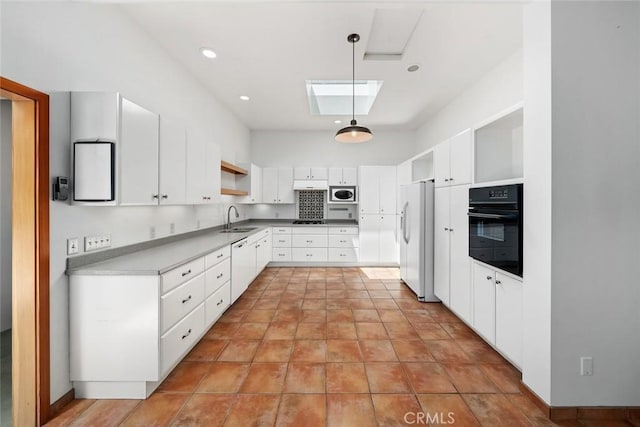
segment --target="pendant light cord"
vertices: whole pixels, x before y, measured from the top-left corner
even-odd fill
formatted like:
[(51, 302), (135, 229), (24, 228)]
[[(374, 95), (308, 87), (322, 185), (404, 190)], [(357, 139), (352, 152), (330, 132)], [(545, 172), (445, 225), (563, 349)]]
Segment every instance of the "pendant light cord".
[(352, 121), (355, 121), (355, 45), (356, 41), (354, 40), (352, 43)]

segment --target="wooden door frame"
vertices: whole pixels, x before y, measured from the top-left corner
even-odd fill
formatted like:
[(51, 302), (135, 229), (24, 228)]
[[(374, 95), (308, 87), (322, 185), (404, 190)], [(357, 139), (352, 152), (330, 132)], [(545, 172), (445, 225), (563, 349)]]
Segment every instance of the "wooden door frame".
[(49, 264), (50, 256), (49, 233), (49, 95), (7, 79), (0, 77), (0, 95), (12, 101), (12, 213), (13, 242), (12, 247), (12, 392), (13, 426), (39, 426), (48, 421), (50, 414), (50, 385)]

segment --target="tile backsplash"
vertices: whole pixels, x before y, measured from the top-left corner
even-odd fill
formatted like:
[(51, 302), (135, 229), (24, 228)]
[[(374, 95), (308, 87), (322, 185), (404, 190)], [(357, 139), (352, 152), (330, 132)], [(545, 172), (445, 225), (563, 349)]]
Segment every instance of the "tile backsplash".
[(325, 215), (326, 197), (327, 193), (326, 191), (310, 190), (303, 190), (298, 192), (298, 219), (324, 219)]

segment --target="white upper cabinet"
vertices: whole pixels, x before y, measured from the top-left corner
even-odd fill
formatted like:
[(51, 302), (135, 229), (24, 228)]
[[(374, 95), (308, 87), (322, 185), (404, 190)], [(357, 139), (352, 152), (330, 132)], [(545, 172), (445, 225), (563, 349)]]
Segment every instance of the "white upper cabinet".
[(523, 106), (519, 104), (496, 116), (476, 128), (474, 140), (475, 150), (475, 183), (478, 183), (523, 178), (523, 156), (522, 152), (523, 142)]
[(471, 130), (467, 129), (448, 140), (434, 147), (433, 154), (435, 187), (439, 187), (466, 184), (471, 184)]
[(359, 169), (359, 195), (358, 200), (361, 214), (396, 214), (396, 195), (397, 191), (396, 184), (396, 166), (361, 166)]
[(294, 170), (294, 180), (328, 180), (328, 172), (327, 168), (323, 168), (315, 167), (312, 168), (308, 167), (296, 167)]
[(248, 196), (243, 198), (242, 203), (250, 203), (248, 204), (262, 203), (263, 201), (262, 168), (254, 164), (250, 164), (246, 165), (240, 165), (249, 171), (247, 175), (239, 175), (236, 179), (238, 189), (248, 192)]
[(293, 177), (293, 168), (282, 167), (284, 168), (263, 168), (262, 173), (262, 203), (275, 204), (279, 203), (284, 204), (294, 204)]
[(219, 147), (199, 133), (190, 132), (187, 137), (187, 200), (189, 204), (209, 204), (219, 201), (220, 197), (220, 154)]
[(157, 205), (159, 200), (158, 185), (158, 168), (159, 116), (122, 97), (121, 102), (120, 164), (120, 205)]
[(353, 186), (357, 185), (357, 168), (329, 168), (329, 186)]
[(186, 158), (187, 152), (186, 141), (187, 139), (186, 128), (179, 123), (161, 116), (160, 125), (160, 151), (159, 184), (160, 204), (165, 205), (173, 205), (186, 204), (187, 200), (186, 195)]
[(284, 203), (291, 204), (295, 203), (294, 193), (293, 186), (293, 169), (290, 167), (285, 167), (281, 168), (278, 168), (278, 203)]
[(159, 154), (159, 115), (141, 107), (116, 93), (88, 92), (73, 92), (71, 96), (71, 134), (72, 142), (80, 140), (103, 140), (116, 142), (116, 154), (117, 184), (116, 199), (119, 205), (158, 205), (160, 196), (158, 189)]
[(272, 168), (264, 167), (262, 173), (263, 197), (264, 203), (278, 203), (278, 168)]

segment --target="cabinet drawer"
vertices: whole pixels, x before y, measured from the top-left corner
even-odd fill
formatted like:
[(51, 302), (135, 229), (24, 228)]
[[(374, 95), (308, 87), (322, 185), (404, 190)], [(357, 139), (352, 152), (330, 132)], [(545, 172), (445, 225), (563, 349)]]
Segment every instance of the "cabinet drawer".
[(307, 227), (301, 226), (303, 227), (292, 227), (292, 234), (296, 235), (297, 234), (328, 234), (328, 228), (326, 227)]
[(328, 260), (331, 262), (358, 262), (358, 248), (328, 248)]
[(197, 306), (204, 301), (205, 275), (201, 274), (161, 297), (161, 332), (165, 331)]
[(329, 235), (329, 248), (349, 248), (358, 247), (358, 235)]
[(290, 235), (286, 235), (282, 234), (284, 235), (274, 235), (273, 238), (273, 247), (291, 247), (292, 241), (292, 236)]
[(202, 257), (167, 272), (162, 275), (161, 284), (161, 293), (163, 294), (196, 276), (204, 271), (205, 262), (204, 257)]
[(292, 230), (292, 227), (272, 227), (272, 230), (273, 234), (291, 234)]
[(231, 293), (230, 282), (228, 280), (225, 284), (206, 300), (205, 305), (205, 325), (207, 327), (217, 320), (230, 304)]
[(216, 251), (211, 253), (205, 256), (205, 268), (210, 268), (224, 260), (230, 257), (230, 246), (226, 246)]
[(212, 268), (211, 268), (205, 272), (205, 281), (206, 285), (205, 292), (205, 297), (210, 295), (231, 278), (231, 258), (227, 258)]
[(274, 248), (272, 251), (272, 260), (275, 261), (291, 261), (291, 248)]
[(330, 228), (329, 229), (328, 234), (333, 235), (356, 235), (360, 232), (358, 227), (332, 227)]
[(327, 262), (327, 248), (296, 248), (292, 250), (292, 261), (301, 262)]
[(173, 365), (177, 361), (181, 358), (198, 339), (204, 330), (204, 319), (205, 312), (204, 303), (202, 303), (181, 321), (162, 336), (160, 340), (161, 356), (161, 371), (163, 376)]
[(324, 248), (328, 247), (328, 235), (298, 235), (294, 234), (292, 237), (292, 247), (299, 248), (304, 248), (308, 247), (313, 248), (324, 247)]

